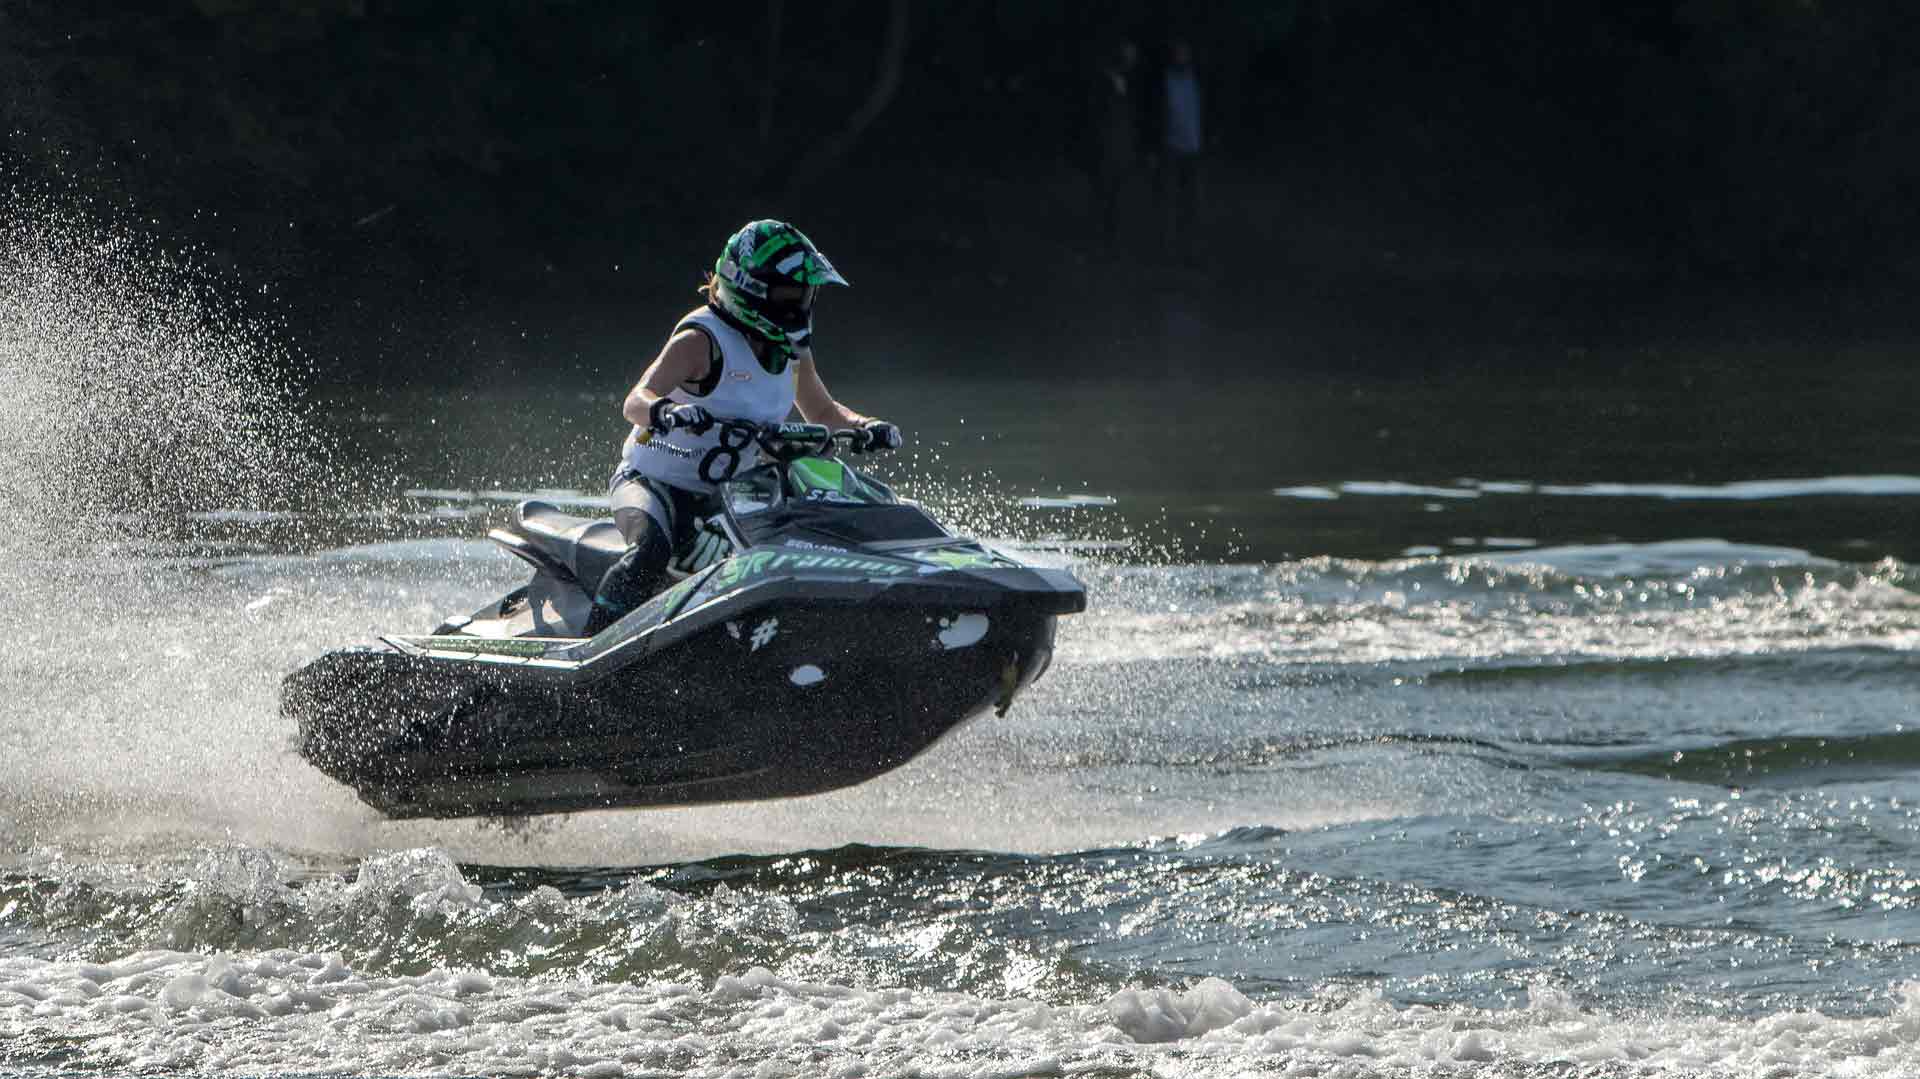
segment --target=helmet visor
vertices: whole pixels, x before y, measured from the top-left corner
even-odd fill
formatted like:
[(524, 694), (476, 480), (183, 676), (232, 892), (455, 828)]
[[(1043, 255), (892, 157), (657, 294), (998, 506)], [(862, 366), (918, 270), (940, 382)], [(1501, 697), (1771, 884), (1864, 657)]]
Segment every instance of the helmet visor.
[(767, 318), (781, 329), (788, 332), (803, 331), (810, 327), (812, 312), (819, 289), (818, 285), (774, 284), (769, 287), (762, 309)]
[(815, 303), (819, 290), (819, 285), (775, 284), (768, 288), (767, 301), (774, 306), (797, 308), (804, 311), (810, 311)]

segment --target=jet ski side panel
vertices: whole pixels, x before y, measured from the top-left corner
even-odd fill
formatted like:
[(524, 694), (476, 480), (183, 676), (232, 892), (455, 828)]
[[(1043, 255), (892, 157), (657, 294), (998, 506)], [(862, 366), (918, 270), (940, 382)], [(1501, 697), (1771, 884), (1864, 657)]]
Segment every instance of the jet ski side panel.
[(394, 648), (333, 653), (288, 682), (286, 709), (300, 719), (302, 754), (389, 817), (528, 814), (600, 808), (702, 804), (814, 794), (865, 781), (905, 763), (959, 724), (994, 707), (1004, 708), (1050, 661), (1054, 618), (1038, 611), (937, 612), (917, 606), (868, 600), (825, 601), (770, 598), (735, 612), (711, 610), (700, 627), (591, 679), (579, 672), (598, 663), (558, 664), (538, 658), (539, 642), (519, 642), (526, 662), (495, 654), (488, 662), (461, 661), (441, 652), (409, 654)]

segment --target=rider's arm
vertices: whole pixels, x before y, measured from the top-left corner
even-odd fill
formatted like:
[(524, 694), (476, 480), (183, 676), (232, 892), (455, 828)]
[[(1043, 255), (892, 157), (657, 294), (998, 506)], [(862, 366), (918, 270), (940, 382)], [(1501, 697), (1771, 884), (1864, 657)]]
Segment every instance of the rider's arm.
[(869, 421), (869, 418), (848, 408), (834, 399), (821, 380), (810, 352), (802, 352), (796, 360), (796, 403), (803, 418), (809, 422), (823, 424), (836, 429), (856, 428)]
[(689, 328), (673, 336), (627, 396), (622, 406), (622, 415), (635, 426), (646, 427), (650, 421), (649, 410), (655, 401), (684, 384), (696, 384), (708, 377), (710, 364), (708, 338), (700, 330)]

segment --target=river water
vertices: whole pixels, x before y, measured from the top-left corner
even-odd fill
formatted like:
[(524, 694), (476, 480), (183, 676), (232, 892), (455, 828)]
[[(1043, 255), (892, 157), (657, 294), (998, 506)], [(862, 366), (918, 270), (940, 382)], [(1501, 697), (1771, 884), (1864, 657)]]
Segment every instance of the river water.
[[(1054, 668), (1006, 717), (977, 721), (900, 770), (851, 790), (786, 802), (502, 821), (387, 823), (295, 756), (276, 690), (286, 673), (327, 649), (385, 632), (420, 632), (516, 582), (515, 564), (479, 538), (526, 491), (591, 505), (619, 434), (616, 378), (279, 392), (259, 327), (163, 333), (113, 314), (157, 301), (152, 289), (75, 297), (14, 265), (7, 335), (7, 639), (0, 681), (0, 1073), (12, 1075), (1147, 1076), (1908, 1076), (1920, 1073), (1920, 660), (1920, 446), (1902, 411), (1913, 384), (1897, 350), (1644, 352), (1385, 376), (1276, 364), (1217, 377), (1058, 379), (1037, 371), (830, 369), (841, 397), (907, 427), (913, 448), (876, 468), (959, 527), (1082, 578), (1091, 609), (1063, 622)], [(104, 474), (47, 451), (75, 433), (122, 455)], [(89, 360), (104, 343), (156, 360), (138, 386)], [(263, 435), (259, 412), (303, 411), (300, 424)], [(158, 406), (171, 442), (140, 424)]]

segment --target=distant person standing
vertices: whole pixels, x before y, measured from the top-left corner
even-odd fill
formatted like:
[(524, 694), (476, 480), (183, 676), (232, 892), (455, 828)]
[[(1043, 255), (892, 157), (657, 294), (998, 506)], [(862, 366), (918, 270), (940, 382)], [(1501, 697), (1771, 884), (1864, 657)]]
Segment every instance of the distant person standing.
[(1194, 67), (1192, 46), (1185, 39), (1172, 41), (1163, 78), (1163, 135), (1156, 187), (1161, 205), (1165, 242), (1169, 254), (1186, 260), (1195, 257), (1194, 232), (1199, 216), (1200, 159), (1204, 144), (1202, 89)]
[(1112, 246), (1120, 235), (1122, 198), (1137, 161), (1134, 72), (1138, 59), (1137, 47), (1130, 41), (1121, 40), (1108, 50), (1091, 81), (1088, 104), (1089, 168), (1097, 226), (1103, 245)]

